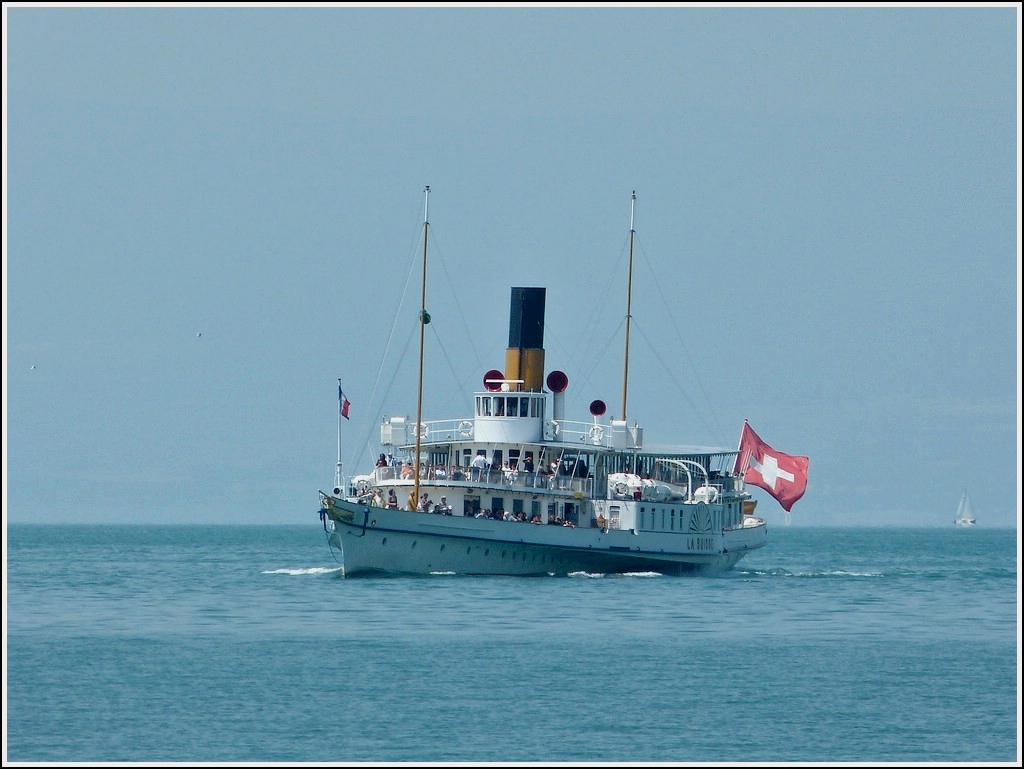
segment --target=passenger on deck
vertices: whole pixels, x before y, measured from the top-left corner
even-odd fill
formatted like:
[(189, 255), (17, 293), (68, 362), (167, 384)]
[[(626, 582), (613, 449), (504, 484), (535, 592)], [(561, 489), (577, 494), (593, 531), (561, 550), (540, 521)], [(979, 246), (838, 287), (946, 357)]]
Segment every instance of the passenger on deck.
[(489, 466), (484, 450), (479, 450), (477, 454), (472, 461), (471, 465), (473, 473), (473, 480), (481, 480)]
[(415, 489), (412, 489), (409, 494), (407, 504), (407, 511), (417, 511), (417, 501), (415, 493)]
[(414, 475), (414, 471), (411, 462), (406, 461), (402, 467), (401, 472), (401, 479), (412, 479)]
[(535, 469), (533, 458), (532, 454), (526, 454), (523, 465), (523, 469), (526, 475), (529, 486), (533, 484)]
[(387, 467), (388, 465), (387, 459), (384, 453), (380, 453), (378, 458), (375, 464), (375, 467)]
[(428, 495), (425, 491), (424, 493), (422, 493), (419, 501), (418, 510), (420, 512), (429, 512), (431, 508), (431, 503)]
[(387, 508), (394, 509), (398, 509), (399, 506), (395, 490), (391, 488), (388, 493)]

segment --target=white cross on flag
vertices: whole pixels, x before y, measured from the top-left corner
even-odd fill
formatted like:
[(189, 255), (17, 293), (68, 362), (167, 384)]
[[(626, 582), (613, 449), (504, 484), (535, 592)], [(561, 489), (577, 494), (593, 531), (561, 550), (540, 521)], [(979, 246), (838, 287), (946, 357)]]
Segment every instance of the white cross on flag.
[(806, 490), (809, 457), (789, 455), (775, 450), (761, 439), (745, 421), (743, 426), (735, 469), (736, 473), (744, 476), (745, 482), (762, 488), (769, 492), (787, 512), (791, 510), (793, 504), (801, 498)]

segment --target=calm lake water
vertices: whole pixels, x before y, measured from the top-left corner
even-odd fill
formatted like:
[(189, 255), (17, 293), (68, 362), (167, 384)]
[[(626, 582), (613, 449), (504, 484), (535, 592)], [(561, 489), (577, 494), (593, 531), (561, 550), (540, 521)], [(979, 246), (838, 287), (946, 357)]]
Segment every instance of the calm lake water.
[(1015, 529), (772, 528), (769, 545), (720, 577), (578, 575), (546, 578), (450, 577), (343, 579), (317, 521), (309, 526), (7, 526), (6, 762), (1002, 762), (1020, 765), (1019, 546)]

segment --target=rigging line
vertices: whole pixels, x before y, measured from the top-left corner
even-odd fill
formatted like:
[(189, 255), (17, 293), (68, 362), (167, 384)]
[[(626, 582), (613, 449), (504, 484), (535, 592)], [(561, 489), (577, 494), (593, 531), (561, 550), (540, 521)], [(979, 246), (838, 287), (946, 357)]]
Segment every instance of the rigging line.
[(387, 342), (382, 352), (376, 378), (370, 396), (371, 402), (376, 389), (382, 369), (401, 317), (401, 309), (405, 304), (406, 299), (412, 279), (414, 269), (417, 265), (418, 253), (422, 235), (422, 226), (419, 212), (421, 209), (417, 205), (417, 223), (410, 243), (408, 265), (402, 291), (395, 306), (391, 327)]
[[(703, 424), (706, 429), (711, 433), (715, 433), (715, 426), (709, 425), (704, 418), (703, 414), (696, 406), (681, 383), (677, 380), (670, 366), (661, 356), (651, 341), (637, 324), (634, 317), (633, 329), (646, 343), (653, 356), (661, 365), (669, 377), (680, 391), (683, 397), (690, 407), (692, 412)], [(717, 440), (721, 441), (721, 436), (719, 435)], [(722, 443), (723, 446), (727, 444)]]
[(463, 387), (451, 358), (448, 354), (447, 349), (436, 329), (431, 322), (431, 332), (435, 340), (446, 363), (454, 381), (458, 387), (458, 391), (462, 400), (464, 407), (467, 407), (469, 411), (473, 411), (474, 401), (472, 395), (467, 395), (465, 387)]
[(625, 323), (624, 315), (615, 329), (604, 337), (604, 344), (597, 353), (587, 358), (591, 361), (589, 366), (581, 370), (581, 374), (582, 384), (594, 384), (593, 373), (605, 367), (602, 362), (608, 355), (613, 341), (616, 340)]
[[(621, 316), (615, 328), (607, 334), (599, 321), (610, 313), (604, 312), (610, 304), (610, 297), (618, 279), (618, 272), (628, 248), (628, 236), (623, 245), (613, 269), (606, 271), (607, 278), (596, 301), (590, 302), (591, 310), (588, 320), (576, 328), (590, 332), (580, 337), (579, 342), (571, 347), (562, 340), (555, 327), (545, 322), (544, 327), (545, 338), (550, 341), (545, 347), (551, 351), (559, 351), (565, 363), (558, 367), (569, 372), (576, 371), (582, 385), (594, 385), (593, 372), (602, 367), (601, 356), (592, 353), (598, 341), (602, 342), (601, 348), (602, 354), (606, 354), (611, 344), (625, 323), (625, 315)], [(584, 401), (580, 387), (573, 387), (573, 395), (579, 403)]]
[[(451, 300), (455, 307), (457, 316), (462, 325), (464, 337), (469, 343), (469, 349), (473, 355), (478, 369), (483, 368), (482, 356), (477, 346), (479, 335), (472, 330), (462, 306), (459, 301), (459, 291), (447, 268), (447, 262), (439, 245), (432, 225), (429, 235), (431, 241), (435, 246), (434, 252), (437, 256), (432, 260), (432, 264), (438, 262), (452, 298)], [(435, 336), (438, 334), (435, 329)]]
[[(420, 220), (416, 229), (417, 235), (412, 246), (405, 280), (386, 345), (385, 345), (375, 379), (367, 402), (369, 410), (378, 401), (377, 396), (385, 370), (385, 365), (393, 346), (398, 326), (413, 280), (415, 269), (419, 266), (422, 250), (422, 237), (424, 229)], [(459, 318), (465, 331), (465, 338), (470, 341), (469, 348), (476, 359), (477, 367), (482, 367), (482, 359), (476, 343), (478, 335), (471, 330), (464, 311), (459, 301), (459, 294), (449, 272), (433, 227), (427, 229), (428, 242), (434, 244), (434, 249), (438, 256), (431, 262), (440, 264)], [(369, 422), (362, 445), (358, 447), (360, 461), (372, 459), (373, 453), (368, 451), (370, 435), (376, 423)], [(399, 363), (407, 358), (408, 351), (418, 327), (418, 314), (417, 323), (412, 325), (398, 359)], [(399, 374), (397, 365), (391, 379), (379, 400), (385, 404)], [(454, 371), (454, 367), (442, 343), (441, 345), (455, 380), (459, 381)], [(432, 322), (430, 326), (440, 345), (440, 337)], [(464, 386), (459, 392), (465, 392)], [(467, 402), (472, 406), (472, 399)]]
[[(399, 370), (401, 362), (405, 360), (410, 346), (418, 329), (418, 319), (416, 324), (411, 325), (395, 369), (381, 397), (381, 402), (386, 403), (393, 387), (399, 378)], [(376, 421), (366, 420), (367, 425), (361, 445), (357, 448), (358, 453), (354, 455), (353, 462), (361, 461), (365, 458), (369, 462), (373, 455), (368, 449), (370, 441), (371, 431), (380, 424)], [(368, 410), (374, 402), (372, 398), (367, 402)], [(357, 463), (350, 466), (357, 467)], [(376, 384), (373, 391), (376, 392)]]
[[(584, 328), (589, 329), (593, 332), (585, 339), (586, 345), (580, 350), (579, 357), (584, 360), (593, 360), (595, 356), (591, 355), (595, 340), (599, 338), (600, 328), (600, 319), (606, 315), (607, 308), (613, 306), (610, 298), (616, 285), (622, 278), (620, 270), (628, 250), (628, 235), (620, 250), (618, 258), (607, 273), (607, 278), (603, 288), (598, 295), (597, 301), (593, 302), (589, 318)], [(621, 323), (617, 327), (615, 333), (622, 327)]]
[[(713, 426), (705, 424), (711, 431), (716, 433), (720, 442), (725, 434), (718, 420), (713, 403), (707, 392), (698, 370), (687, 347), (675, 317), (672, 312), (672, 308), (665, 295), (663, 286), (661, 281), (654, 279), (654, 283), (676, 335), (697, 386), (707, 405), (707, 412), (714, 423)], [(644, 248), (638, 243), (640, 252), (651, 276), (657, 275)], [(695, 413), (699, 413), (697, 409), (687, 396), (686, 391), (680, 383), (676, 382), (677, 386), (690, 403)], [(724, 441), (721, 445), (727, 445)]]
[[(420, 241), (418, 233), (412, 251), (413, 257), (409, 260), (405, 281), (394, 312), (392, 322), (387, 341), (382, 351), (374, 381), (367, 401), (368, 405), (373, 403), (388, 354), (391, 348), (399, 322), (402, 316), (402, 308), (405, 304), (406, 299), (412, 279), (413, 271), (417, 263), (417, 252)], [(423, 227), (417, 225), (420, 234)]]
[[(428, 237), (434, 245), (434, 253), (438, 255), (431, 262), (439, 264), (463, 332), (463, 339), (468, 341), (468, 349), (474, 358), (475, 368), (467, 365), (466, 372), (478, 371), (486, 368), (478, 345), (484, 339), (479, 330), (471, 327), (459, 299), (460, 292), (447, 267), (447, 260), (436, 241), (435, 227), (431, 226)], [(437, 314), (431, 313), (432, 320), (430, 327), (435, 339), (445, 356), (449, 369), (467, 408), (473, 410), (473, 395), (467, 395), (467, 387), (475, 374), (469, 373), (460, 378), (452, 360), (448, 355), (437, 322)], [(500, 345), (487, 343), (486, 350), (499, 349)]]
[[(413, 271), (417, 264), (417, 252), (421, 239), (422, 227), (417, 224), (418, 234), (413, 246), (412, 256), (409, 260), (404, 284), (397, 303), (388, 337), (381, 354), (376, 373), (366, 404), (366, 414), (372, 413), (384, 371), (385, 365), (392, 347), (412, 280)], [(378, 423), (374, 420), (366, 420), (367, 425), (361, 445), (352, 447), (349, 456), (353, 462), (350, 467), (358, 467), (358, 462), (365, 458), (369, 460), (372, 453), (368, 451), (371, 432)], [(410, 331), (396, 365), (396, 370), (381, 399), (381, 403), (386, 403), (388, 395), (397, 377), (398, 366), (405, 357), (413, 335)]]

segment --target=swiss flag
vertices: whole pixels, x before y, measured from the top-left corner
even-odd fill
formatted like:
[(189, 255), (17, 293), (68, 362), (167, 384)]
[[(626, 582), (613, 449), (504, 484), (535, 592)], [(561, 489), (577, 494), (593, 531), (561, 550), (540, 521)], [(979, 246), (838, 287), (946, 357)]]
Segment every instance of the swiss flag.
[(745, 420), (743, 427), (735, 469), (735, 473), (744, 475), (745, 482), (762, 488), (769, 492), (787, 512), (791, 510), (793, 504), (801, 498), (806, 490), (809, 461), (809, 457), (789, 455), (775, 450), (761, 439)]

